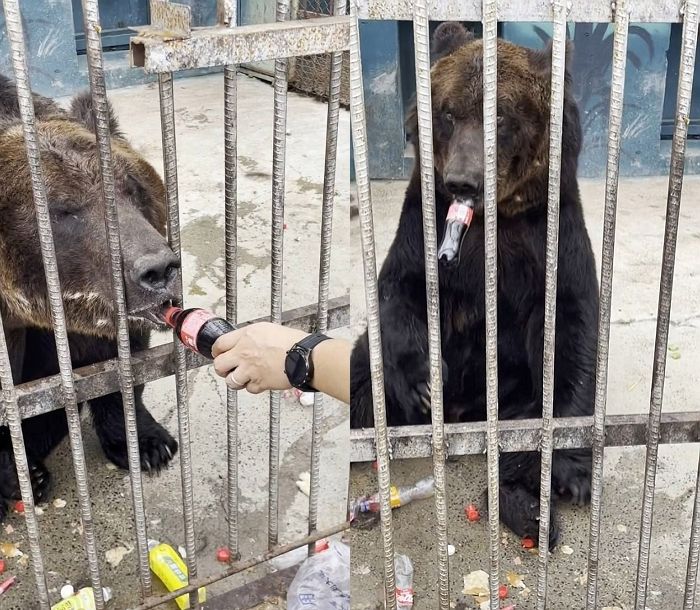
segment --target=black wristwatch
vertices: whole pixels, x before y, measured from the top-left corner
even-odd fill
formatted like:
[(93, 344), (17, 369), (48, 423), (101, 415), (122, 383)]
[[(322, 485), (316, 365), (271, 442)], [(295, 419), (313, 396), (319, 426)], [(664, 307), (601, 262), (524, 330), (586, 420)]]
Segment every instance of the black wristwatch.
[(314, 369), (311, 354), (314, 347), (325, 340), (331, 338), (320, 333), (316, 333), (308, 336), (296, 343), (287, 353), (285, 364), (285, 373), (293, 387), (306, 392), (316, 392), (317, 390), (308, 384), (313, 379)]

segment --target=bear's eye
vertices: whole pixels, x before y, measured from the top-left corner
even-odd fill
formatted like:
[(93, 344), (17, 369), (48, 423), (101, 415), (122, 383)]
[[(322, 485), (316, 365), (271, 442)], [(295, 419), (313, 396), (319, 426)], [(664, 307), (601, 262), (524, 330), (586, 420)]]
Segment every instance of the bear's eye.
[(450, 112), (446, 112), (444, 116), (445, 116), (446, 121), (450, 123), (450, 124), (454, 124), (455, 120), (454, 115)]
[(504, 121), (504, 117), (502, 115), (498, 115), (497, 118), (497, 126), (501, 126), (502, 125)]

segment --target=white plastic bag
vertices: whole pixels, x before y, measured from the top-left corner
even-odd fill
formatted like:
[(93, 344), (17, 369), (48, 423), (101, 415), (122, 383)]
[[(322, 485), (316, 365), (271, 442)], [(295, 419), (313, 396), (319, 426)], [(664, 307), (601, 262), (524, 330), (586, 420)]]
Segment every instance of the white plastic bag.
[(345, 544), (331, 540), (328, 549), (306, 559), (299, 569), (289, 588), (287, 595), (287, 610), (350, 610), (350, 548)]

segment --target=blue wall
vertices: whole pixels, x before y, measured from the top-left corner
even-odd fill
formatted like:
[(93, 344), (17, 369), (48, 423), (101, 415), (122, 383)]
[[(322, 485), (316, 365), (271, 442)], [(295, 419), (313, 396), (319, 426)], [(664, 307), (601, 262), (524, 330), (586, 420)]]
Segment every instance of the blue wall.
[[(404, 110), (415, 90), (415, 78), (413, 64), (412, 24), (408, 22), (369, 22), (361, 24), (365, 102), (367, 106), (370, 148), (370, 177), (381, 179), (405, 178), (410, 173), (413, 162), (412, 155), (406, 147), (403, 126)], [(661, 138), (664, 104), (668, 86), (674, 96), (676, 74), (670, 74), (667, 81), (667, 55), (678, 48), (670, 49), (671, 24), (640, 25), (630, 25), (623, 115), (623, 138), (619, 171), (624, 176), (658, 175), (667, 173), (670, 154), (670, 140)], [(580, 106), (584, 133), (584, 145), (580, 161), (580, 175), (584, 177), (603, 177), (605, 172), (613, 35), (613, 26), (606, 24), (570, 24), (569, 36), (575, 43), (572, 70), (576, 96)], [(503, 38), (529, 47), (542, 48), (548, 40), (551, 30), (550, 25), (530, 23), (505, 23), (500, 25)], [(700, 173), (700, 140), (689, 140), (685, 169), (690, 173)], [(396, 87), (394, 95), (400, 102), (390, 100), (388, 74)], [(674, 100), (666, 100), (667, 112), (675, 107)], [(383, 50), (376, 60), (375, 46)], [(403, 163), (397, 162), (399, 156), (403, 157)], [(700, 106), (700, 100), (695, 100), (695, 106)]]

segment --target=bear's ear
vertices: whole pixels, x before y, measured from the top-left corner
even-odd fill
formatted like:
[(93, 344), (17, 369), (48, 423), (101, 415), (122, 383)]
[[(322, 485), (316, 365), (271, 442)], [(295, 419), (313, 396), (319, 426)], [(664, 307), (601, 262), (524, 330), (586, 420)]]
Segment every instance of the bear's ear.
[[(551, 66), (553, 42), (550, 40), (546, 47), (540, 50), (529, 50), (529, 55), (530, 65), (538, 72), (545, 75), (549, 78), (551, 74)], [(571, 66), (573, 65), (574, 49), (574, 43), (568, 38), (566, 42), (565, 69), (565, 78), (567, 82), (571, 82)]]
[[(91, 132), (96, 133), (95, 115), (93, 108), (92, 98), (89, 92), (83, 92), (75, 97), (71, 102), (70, 115), (90, 130)], [(107, 107), (109, 119), (109, 130), (111, 135), (115, 137), (123, 137), (113, 111), (111, 104), (107, 101)]]
[(439, 59), (452, 53), (460, 47), (474, 39), (473, 33), (469, 31), (459, 22), (444, 22), (434, 31), (431, 48), (431, 62), (433, 63)]

